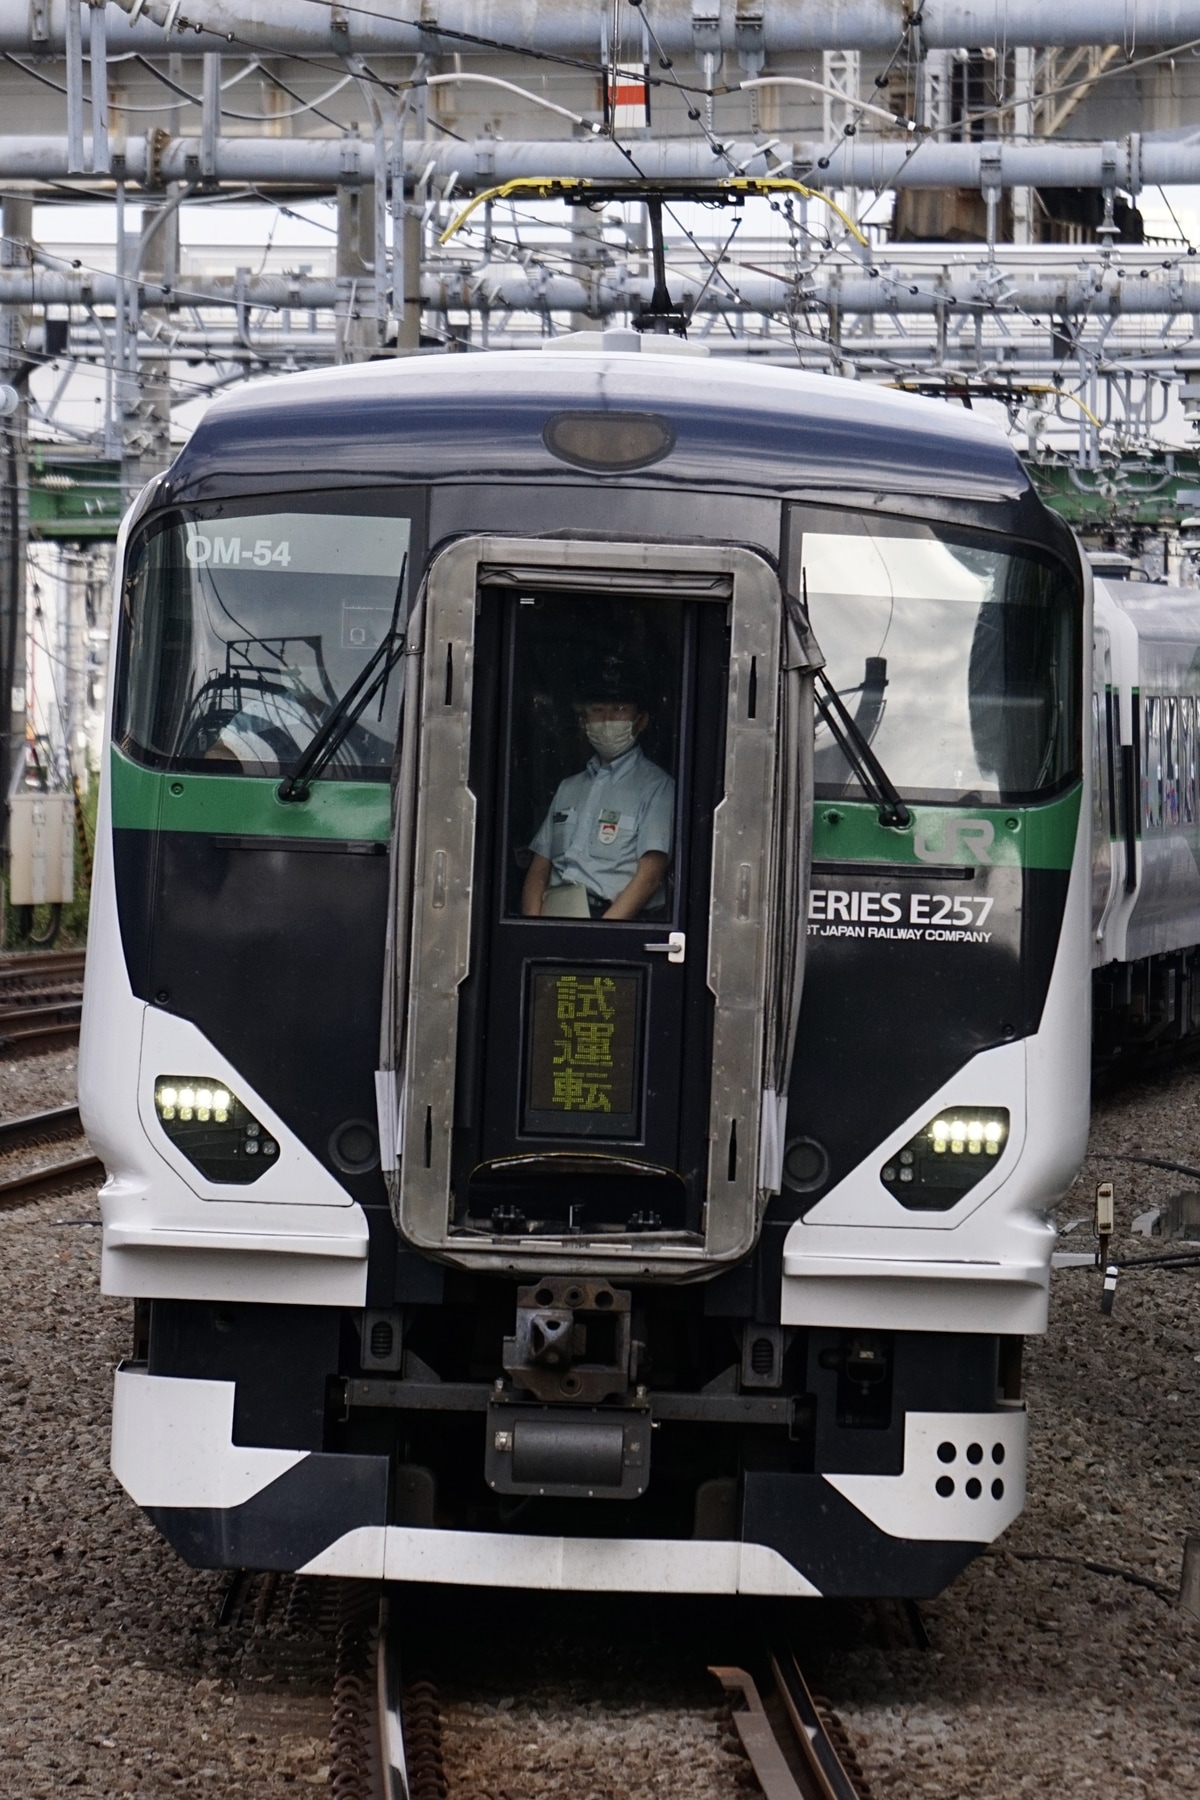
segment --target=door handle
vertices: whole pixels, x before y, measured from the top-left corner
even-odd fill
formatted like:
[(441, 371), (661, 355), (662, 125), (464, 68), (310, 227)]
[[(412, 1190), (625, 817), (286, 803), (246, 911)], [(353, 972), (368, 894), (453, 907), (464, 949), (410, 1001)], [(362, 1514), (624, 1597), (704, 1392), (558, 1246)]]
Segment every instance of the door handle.
[(686, 956), (686, 936), (684, 932), (676, 930), (670, 932), (665, 942), (647, 943), (642, 947), (646, 953), (661, 953), (666, 955), (668, 962), (675, 964), (683, 964)]

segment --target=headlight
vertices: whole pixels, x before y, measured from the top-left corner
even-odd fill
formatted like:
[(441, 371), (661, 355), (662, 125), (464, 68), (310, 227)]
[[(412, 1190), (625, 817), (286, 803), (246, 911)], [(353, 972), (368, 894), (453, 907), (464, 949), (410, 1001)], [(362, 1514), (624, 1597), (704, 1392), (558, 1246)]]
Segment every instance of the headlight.
[(160, 1124), (173, 1144), (211, 1181), (245, 1185), (261, 1176), (277, 1156), (279, 1145), (229, 1089), (209, 1078), (163, 1074), (155, 1082), (155, 1108)]
[(1009, 1134), (1010, 1115), (1008, 1109), (989, 1107), (958, 1107), (944, 1109), (881, 1167), (881, 1181), (902, 1205), (913, 1210), (948, 1210), (976, 1185), (1001, 1154)]

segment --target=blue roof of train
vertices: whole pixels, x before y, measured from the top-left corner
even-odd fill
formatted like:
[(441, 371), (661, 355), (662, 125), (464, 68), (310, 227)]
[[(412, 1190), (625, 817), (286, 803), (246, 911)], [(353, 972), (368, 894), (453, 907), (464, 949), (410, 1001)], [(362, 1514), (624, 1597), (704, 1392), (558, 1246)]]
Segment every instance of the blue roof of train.
[(667, 417), (676, 436), (671, 454), (647, 469), (599, 478), (645, 486), (703, 485), (738, 491), (779, 494), (830, 487), (979, 501), (1018, 500), (1029, 495), (1029, 481), (1012, 447), (994, 426), (957, 407), (835, 378), (742, 361), (605, 351), (464, 354), (391, 359), (253, 382), (212, 404), (170, 471), (164, 499), (201, 498), (298, 475), (309, 486), (341, 477), (392, 482), (530, 480), (578, 483), (598, 479), (555, 458), (544, 446), (542, 431), (552, 413), (585, 408), (650, 411)]

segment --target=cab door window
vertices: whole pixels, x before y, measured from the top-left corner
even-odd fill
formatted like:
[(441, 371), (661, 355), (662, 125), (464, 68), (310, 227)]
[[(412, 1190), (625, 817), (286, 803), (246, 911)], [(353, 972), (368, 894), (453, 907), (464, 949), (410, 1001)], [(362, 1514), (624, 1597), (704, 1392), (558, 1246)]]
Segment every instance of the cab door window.
[(661, 922), (674, 912), (677, 886), (677, 805), (684, 628), (682, 605), (659, 597), (646, 601), (569, 596), (519, 597), (511, 613), (504, 912), (522, 918)]

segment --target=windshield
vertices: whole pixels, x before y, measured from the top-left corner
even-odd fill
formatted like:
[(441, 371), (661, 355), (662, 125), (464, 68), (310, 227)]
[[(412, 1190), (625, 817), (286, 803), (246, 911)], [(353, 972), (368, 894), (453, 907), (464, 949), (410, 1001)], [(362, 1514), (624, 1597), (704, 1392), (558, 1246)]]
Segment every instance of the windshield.
[[(295, 768), (323, 721), (406, 610), (405, 576), (411, 531), (410, 516), (369, 516), (349, 510), (299, 510), (303, 502), (291, 503), (296, 510), (175, 512), (152, 523), (132, 547), (125, 593), (122, 696), (117, 741), (129, 755), (155, 766), (276, 777)], [(350, 730), (325, 772), (327, 777), (385, 779), (390, 772), (400, 683), (395, 678)]]
[[(990, 535), (808, 508), (793, 510), (792, 557), (831, 682), (905, 800), (1008, 803), (1059, 789), (1079, 775), (1078, 669), (1081, 598), (1078, 584), (1057, 560), (1022, 546), (1019, 551)], [(825, 724), (817, 724), (815, 790), (821, 798), (860, 795), (862, 790)]]

